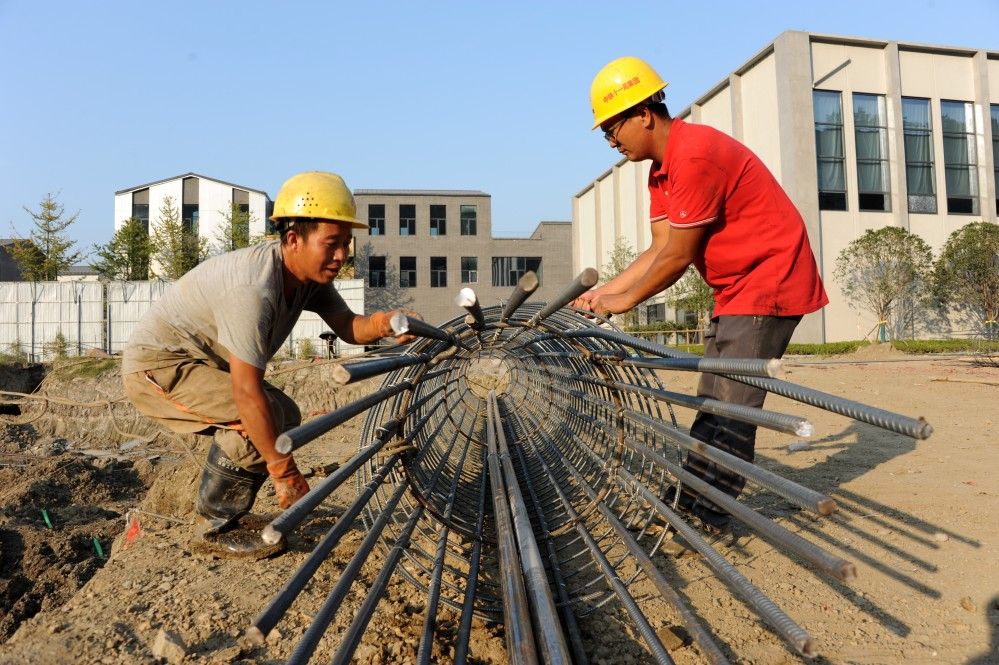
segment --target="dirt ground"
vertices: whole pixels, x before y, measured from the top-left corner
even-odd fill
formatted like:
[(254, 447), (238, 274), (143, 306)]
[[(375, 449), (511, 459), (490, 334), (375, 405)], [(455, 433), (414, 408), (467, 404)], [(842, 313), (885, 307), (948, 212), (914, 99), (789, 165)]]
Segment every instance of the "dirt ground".
[[(161, 629), (175, 635), (176, 647), (160, 651), (170, 663), (284, 663), (365, 533), (359, 525), (343, 540), (263, 647), (250, 646), (241, 635), (351, 499), (355, 488), (349, 482), (290, 539), (288, 554), (263, 562), (211, 560), (192, 554), (189, 544), (199, 460), (209, 443), (201, 437), (173, 437), (151, 428), (121, 401), (116, 367), (109, 361), (95, 370), (71, 366), (49, 374), (39, 389), (63, 402), (1, 410), (6, 421), (0, 439), (0, 663), (155, 663), (154, 647)], [(791, 381), (909, 415), (926, 417), (936, 430), (928, 441), (918, 442), (780, 398), (769, 397), (768, 408), (808, 416), (817, 428), (810, 446), (791, 452), (792, 436), (760, 431), (757, 463), (836, 498), (840, 511), (830, 518), (812, 520), (770, 495), (752, 494), (743, 499), (764, 514), (857, 565), (859, 578), (847, 586), (817, 575), (742, 528), (719, 551), (816, 638), (819, 663), (999, 663), (999, 480), (993, 428), (999, 414), (999, 368), (967, 358), (914, 356), (868, 348), (847, 357), (787, 359)], [(802, 661), (712, 574), (698, 555), (672, 559), (657, 555), (656, 562), (709, 626), (733, 662), (765, 664)], [(413, 663), (425, 610), (424, 594), (396, 575), (357, 652), (358, 663)], [(593, 663), (652, 662), (621, 608), (612, 603), (580, 622)], [(331, 392), (325, 379), (328, 364), (279, 369), (270, 379), (296, 397), (305, 415), (334, 408), (372, 390), (373, 382)], [(311, 468), (345, 461), (356, 451), (363, 415), (300, 451), (300, 467)], [(327, 663), (382, 561), (380, 553), (370, 558), (346, 603), (312, 660)], [(470, 651), (472, 663), (506, 662), (502, 627), (476, 621)], [(631, 589), (658, 630), (679, 622), (648, 582), (637, 581)], [(459, 616), (444, 612), (432, 661), (450, 661)], [(670, 652), (680, 665), (705, 662), (694, 645)], [(697, 376), (681, 372), (667, 377), (668, 387), (690, 392)], [(255, 510), (265, 512), (277, 508), (268, 483)], [(677, 410), (682, 423), (693, 414)]]

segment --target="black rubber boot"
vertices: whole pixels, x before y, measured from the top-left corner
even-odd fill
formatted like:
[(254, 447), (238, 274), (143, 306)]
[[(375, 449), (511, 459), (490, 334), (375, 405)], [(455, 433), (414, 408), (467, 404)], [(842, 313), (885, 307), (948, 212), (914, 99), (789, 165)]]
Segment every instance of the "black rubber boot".
[(203, 468), (195, 511), (207, 520), (208, 528), (204, 531), (204, 535), (217, 534), (236, 524), (242, 516), (248, 514), (267, 475), (254, 473), (242, 468), (230, 459), (216, 442), (213, 442), (209, 450), (206, 462)]

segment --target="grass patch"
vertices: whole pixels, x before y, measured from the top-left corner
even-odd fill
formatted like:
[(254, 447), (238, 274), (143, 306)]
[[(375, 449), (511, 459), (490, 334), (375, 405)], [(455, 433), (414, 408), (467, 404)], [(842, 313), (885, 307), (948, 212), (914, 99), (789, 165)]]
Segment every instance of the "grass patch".
[(976, 339), (946, 339), (942, 340), (894, 340), (891, 345), (896, 349), (906, 353), (923, 354), (958, 352), (989, 352), (994, 353), (999, 351), (999, 342)]
[(862, 340), (851, 340), (838, 342), (819, 344), (789, 344), (786, 355), (818, 355), (822, 356), (852, 353), (862, 347), (869, 345), (869, 342)]
[(120, 365), (120, 358), (115, 357), (103, 358), (76, 357), (72, 358), (54, 360), (50, 365), (50, 373), (57, 374), (63, 379), (82, 378), (95, 378), (110, 373), (119, 371)]

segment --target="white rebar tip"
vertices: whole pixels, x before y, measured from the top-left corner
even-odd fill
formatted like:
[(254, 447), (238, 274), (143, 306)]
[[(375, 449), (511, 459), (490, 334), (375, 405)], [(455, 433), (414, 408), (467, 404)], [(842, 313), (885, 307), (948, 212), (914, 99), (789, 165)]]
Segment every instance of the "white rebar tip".
[(399, 313), (392, 316), (390, 320), (390, 324), (394, 334), (398, 335), (406, 333), (409, 331), (409, 326), (408, 317), (404, 314)]
[(799, 424), (795, 431), (795, 435), (802, 437), (810, 437), (814, 435), (814, 426), (810, 421), (805, 421)]
[(467, 287), (461, 289), (455, 299), (455, 304), (460, 307), (469, 307), (475, 305), (477, 301), (476, 295), (473, 289)]

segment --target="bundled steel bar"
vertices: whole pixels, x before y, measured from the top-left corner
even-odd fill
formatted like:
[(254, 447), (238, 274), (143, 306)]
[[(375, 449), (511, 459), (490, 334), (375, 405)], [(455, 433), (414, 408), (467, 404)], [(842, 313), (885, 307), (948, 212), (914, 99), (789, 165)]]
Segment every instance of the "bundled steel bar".
[(494, 392), (490, 391), (487, 404), (498, 450), (498, 456), (506, 482), (506, 489), (521, 562), (538, 630), (539, 647), (544, 661), (553, 665), (570, 663), (569, 650), (559, 624), (558, 615), (538, 546), (534, 537), (526, 504), (520, 491), (501, 422)]
[(486, 405), (489, 413), (487, 424), (487, 459), (492, 495), (493, 514), (496, 521), (496, 536), (498, 540), (499, 564), (504, 613), (504, 624), (507, 628), (506, 641), (508, 653), (511, 663), (537, 663), (536, 645), (531, 624), (526, 589), (513, 530), (513, 521), (507, 501), (507, 493), (501, 467), (496, 439), (496, 425), (492, 413), (492, 402)]
[[(583, 664), (605, 633), (607, 606), (626, 620), (646, 658), (666, 664), (673, 661), (649, 621), (649, 596), (630, 587), (643, 578), (671, 606), (710, 663), (724, 663), (735, 655), (698, 617), (706, 615), (676, 591), (684, 573), (660, 558), (663, 540), (675, 532), (700, 555), (699, 564), (757, 612), (774, 633), (805, 657), (817, 653), (813, 639), (779, 607), (780, 598), (769, 598), (702, 537), (694, 517), (663, 498), (683, 493), (704, 496), (808, 571), (849, 582), (856, 567), (721, 491), (685, 468), (686, 454), (694, 453), (737, 473), (758, 488), (822, 516), (836, 509), (830, 497), (697, 440), (675, 423), (673, 404), (800, 436), (812, 434), (809, 419), (665, 390), (660, 379), (675, 371), (711, 372), (896, 432), (924, 439), (932, 430), (928, 423), (772, 378), (780, 369), (780, 361), (702, 359), (625, 335), (566, 307), (595, 276), (587, 271), (549, 304), (525, 302), (537, 286), (536, 274), (525, 275), (506, 304), (482, 307), (474, 293), (464, 289), (455, 302), (468, 312), (440, 326), (399, 318), (397, 327), (420, 336), (397, 356), (342, 366), (338, 383), (383, 375), (379, 390), (281, 435), (277, 448), (284, 453), (296, 449), (367, 410), (357, 453), (264, 531), (269, 543), (284, 537), (327, 502), (353, 476), (358, 496), (337, 509), (338, 519), (247, 632), (258, 644), (272, 631), (349, 529), (361, 521), (366, 536), (336, 579), (289, 662), (304, 663), (313, 656), (367, 559), (380, 555), (379, 572), (345, 632), (330, 649), (334, 663), (350, 661), (373, 621), (394, 575), (404, 578), (428, 595), (414, 662), (427, 663), (436, 657), (442, 616), (455, 615), (454, 661), (463, 664), (476, 656), (472, 634), (477, 618), (503, 623), (509, 661)], [(774, 660), (785, 658), (776, 639)]]

